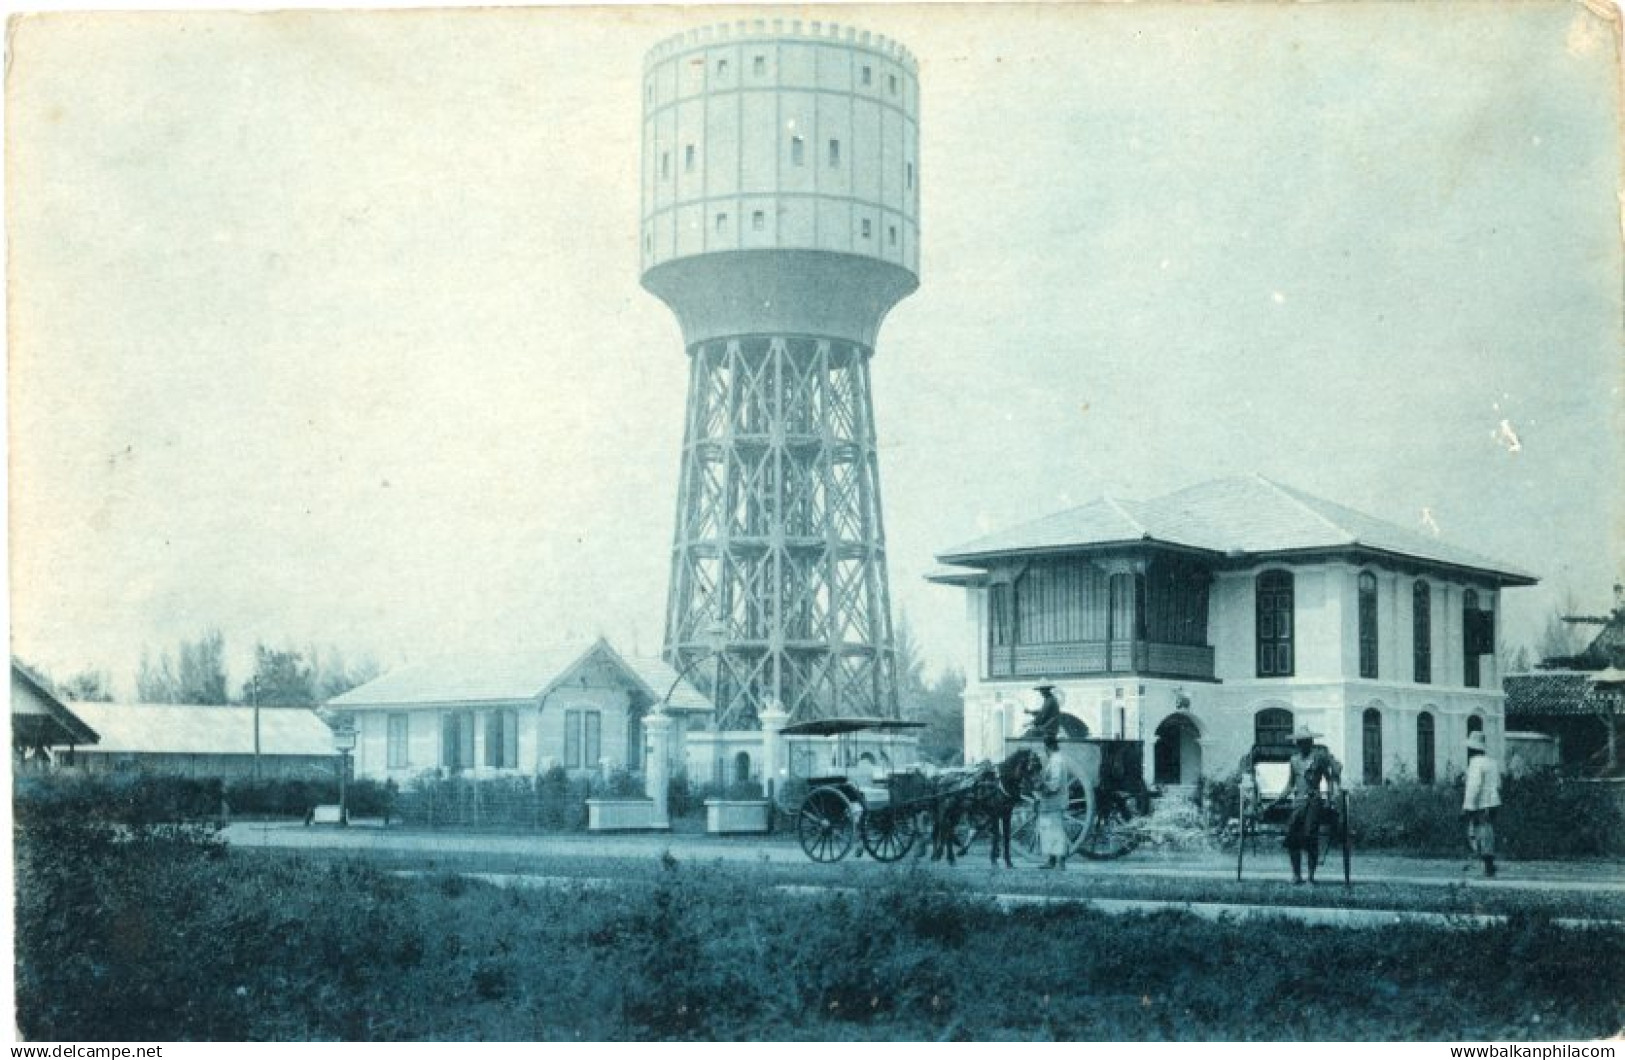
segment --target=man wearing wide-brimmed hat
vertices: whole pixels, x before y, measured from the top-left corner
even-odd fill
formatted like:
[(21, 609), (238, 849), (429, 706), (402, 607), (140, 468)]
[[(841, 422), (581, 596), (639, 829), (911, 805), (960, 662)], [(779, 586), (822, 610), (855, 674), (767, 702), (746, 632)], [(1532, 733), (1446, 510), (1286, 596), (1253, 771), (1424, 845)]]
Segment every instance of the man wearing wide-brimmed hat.
[(1319, 855), (1317, 836), (1320, 819), (1325, 810), (1325, 798), (1335, 798), (1341, 778), (1341, 765), (1328, 749), (1315, 743), (1320, 734), (1305, 726), (1299, 726), (1292, 736), (1297, 749), (1290, 760), (1290, 783), (1276, 802), (1290, 801), (1292, 809), (1288, 824), (1285, 842), (1292, 868), (1294, 884), (1303, 884), (1303, 853), (1307, 852), (1308, 883), (1314, 884)]
[(1496, 875), (1494, 822), (1500, 803), (1500, 769), (1498, 761), (1488, 754), (1485, 736), (1481, 730), (1469, 734), (1466, 741), (1467, 763), (1465, 782), (1463, 813), (1467, 821), (1467, 832), (1470, 848), (1482, 859), (1485, 876), (1492, 878)]
[(1040, 706), (1035, 710), (1026, 711), (1032, 718), (1028, 728), (1028, 735), (1049, 739), (1058, 737), (1060, 728), (1061, 706), (1055, 694), (1053, 682), (1043, 679), (1034, 688), (1041, 696)]

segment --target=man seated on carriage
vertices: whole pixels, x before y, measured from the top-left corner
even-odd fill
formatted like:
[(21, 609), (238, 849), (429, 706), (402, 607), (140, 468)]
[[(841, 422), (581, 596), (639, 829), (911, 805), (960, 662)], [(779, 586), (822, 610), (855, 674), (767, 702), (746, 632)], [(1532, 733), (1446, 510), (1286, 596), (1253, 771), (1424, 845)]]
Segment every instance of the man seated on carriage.
[(1290, 801), (1291, 810), (1284, 842), (1290, 859), (1294, 884), (1304, 884), (1303, 867), (1304, 853), (1307, 852), (1307, 877), (1310, 884), (1314, 883), (1319, 858), (1318, 829), (1332, 811), (1326, 799), (1335, 799), (1341, 780), (1341, 765), (1328, 749), (1314, 742), (1320, 735), (1306, 726), (1299, 726), (1293, 737), (1297, 749), (1289, 760), (1290, 774), (1287, 787), (1276, 800), (1276, 806)]
[(1041, 702), (1038, 709), (1026, 711), (1032, 718), (1025, 735), (1047, 739), (1058, 737), (1061, 721), (1061, 706), (1054, 692), (1054, 684), (1046, 682), (1042, 682), (1033, 689), (1041, 694)]

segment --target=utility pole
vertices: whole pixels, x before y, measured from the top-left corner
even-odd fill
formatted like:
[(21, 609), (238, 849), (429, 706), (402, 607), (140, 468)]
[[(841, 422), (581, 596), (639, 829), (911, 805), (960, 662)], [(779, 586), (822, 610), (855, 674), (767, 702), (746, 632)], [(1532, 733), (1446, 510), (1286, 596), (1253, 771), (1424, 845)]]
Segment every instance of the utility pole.
[(260, 709), (257, 692), (257, 673), (251, 677), (250, 689), (253, 712), (253, 777), (256, 782), (260, 781), (261, 773), (260, 765), (261, 745)]

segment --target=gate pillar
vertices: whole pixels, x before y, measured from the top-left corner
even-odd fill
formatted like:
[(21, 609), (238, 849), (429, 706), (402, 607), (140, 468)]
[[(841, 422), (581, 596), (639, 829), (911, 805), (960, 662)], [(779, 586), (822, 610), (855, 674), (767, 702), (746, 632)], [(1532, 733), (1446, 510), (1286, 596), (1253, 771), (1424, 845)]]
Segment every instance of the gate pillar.
[(762, 737), (762, 781), (764, 798), (775, 799), (778, 787), (782, 784), (781, 769), (783, 745), (782, 730), (788, 721), (789, 715), (778, 701), (770, 698), (758, 715)]
[(649, 748), (645, 766), (646, 794), (653, 803), (652, 827), (659, 829), (670, 828), (669, 807), (669, 781), (674, 719), (666, 713), (658, 711), (648, 715), (643, 721)]

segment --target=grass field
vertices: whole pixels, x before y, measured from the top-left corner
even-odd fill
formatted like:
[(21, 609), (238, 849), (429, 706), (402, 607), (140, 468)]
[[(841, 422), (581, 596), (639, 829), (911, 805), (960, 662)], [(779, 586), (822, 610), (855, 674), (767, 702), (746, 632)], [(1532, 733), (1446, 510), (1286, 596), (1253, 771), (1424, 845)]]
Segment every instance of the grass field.
[[(37, 824), (18, 833), (18, 1020), (30, 1039), (310, 1039), (1055, 1038), (1158, 1039), (1268, 1038), (1546, 1040), (1615, 1034), (1625, 1018), (1625, 930), (1565, 930), (1551, 917), (1620, 912), (1586, 897), (1473, 891), (1463, 912), (1503, 912), (1510, 920), (1492, 927), (1353, 930), (1262, 920), (1212, 923), (1179, 911), (1110, 917), (1076, 903), (1003, 910), (957, 876), (915, 868), (725, 865), (585, 860), (367, 861), (224, 851), (203, 837), (150, 829), (130, 833), (74, 822)], [(1002, 877), (1028, 894), (1078, 886), (1089, 894), (1210, 900), (1212, 881), (1093, 879), (1084, 884), (1023, 873)], [(1253, 899), (1421, 908), (1415, 887), (1321, 888), (1312, 894), (1263, 881), (1240, 885)], [(563, 882), (542, 890), (493, 887), (467, 878), (471, 870), (617, 879), (619, 887)], [(771, 883), (839, 883), (840, 890), (786, 894)]]

